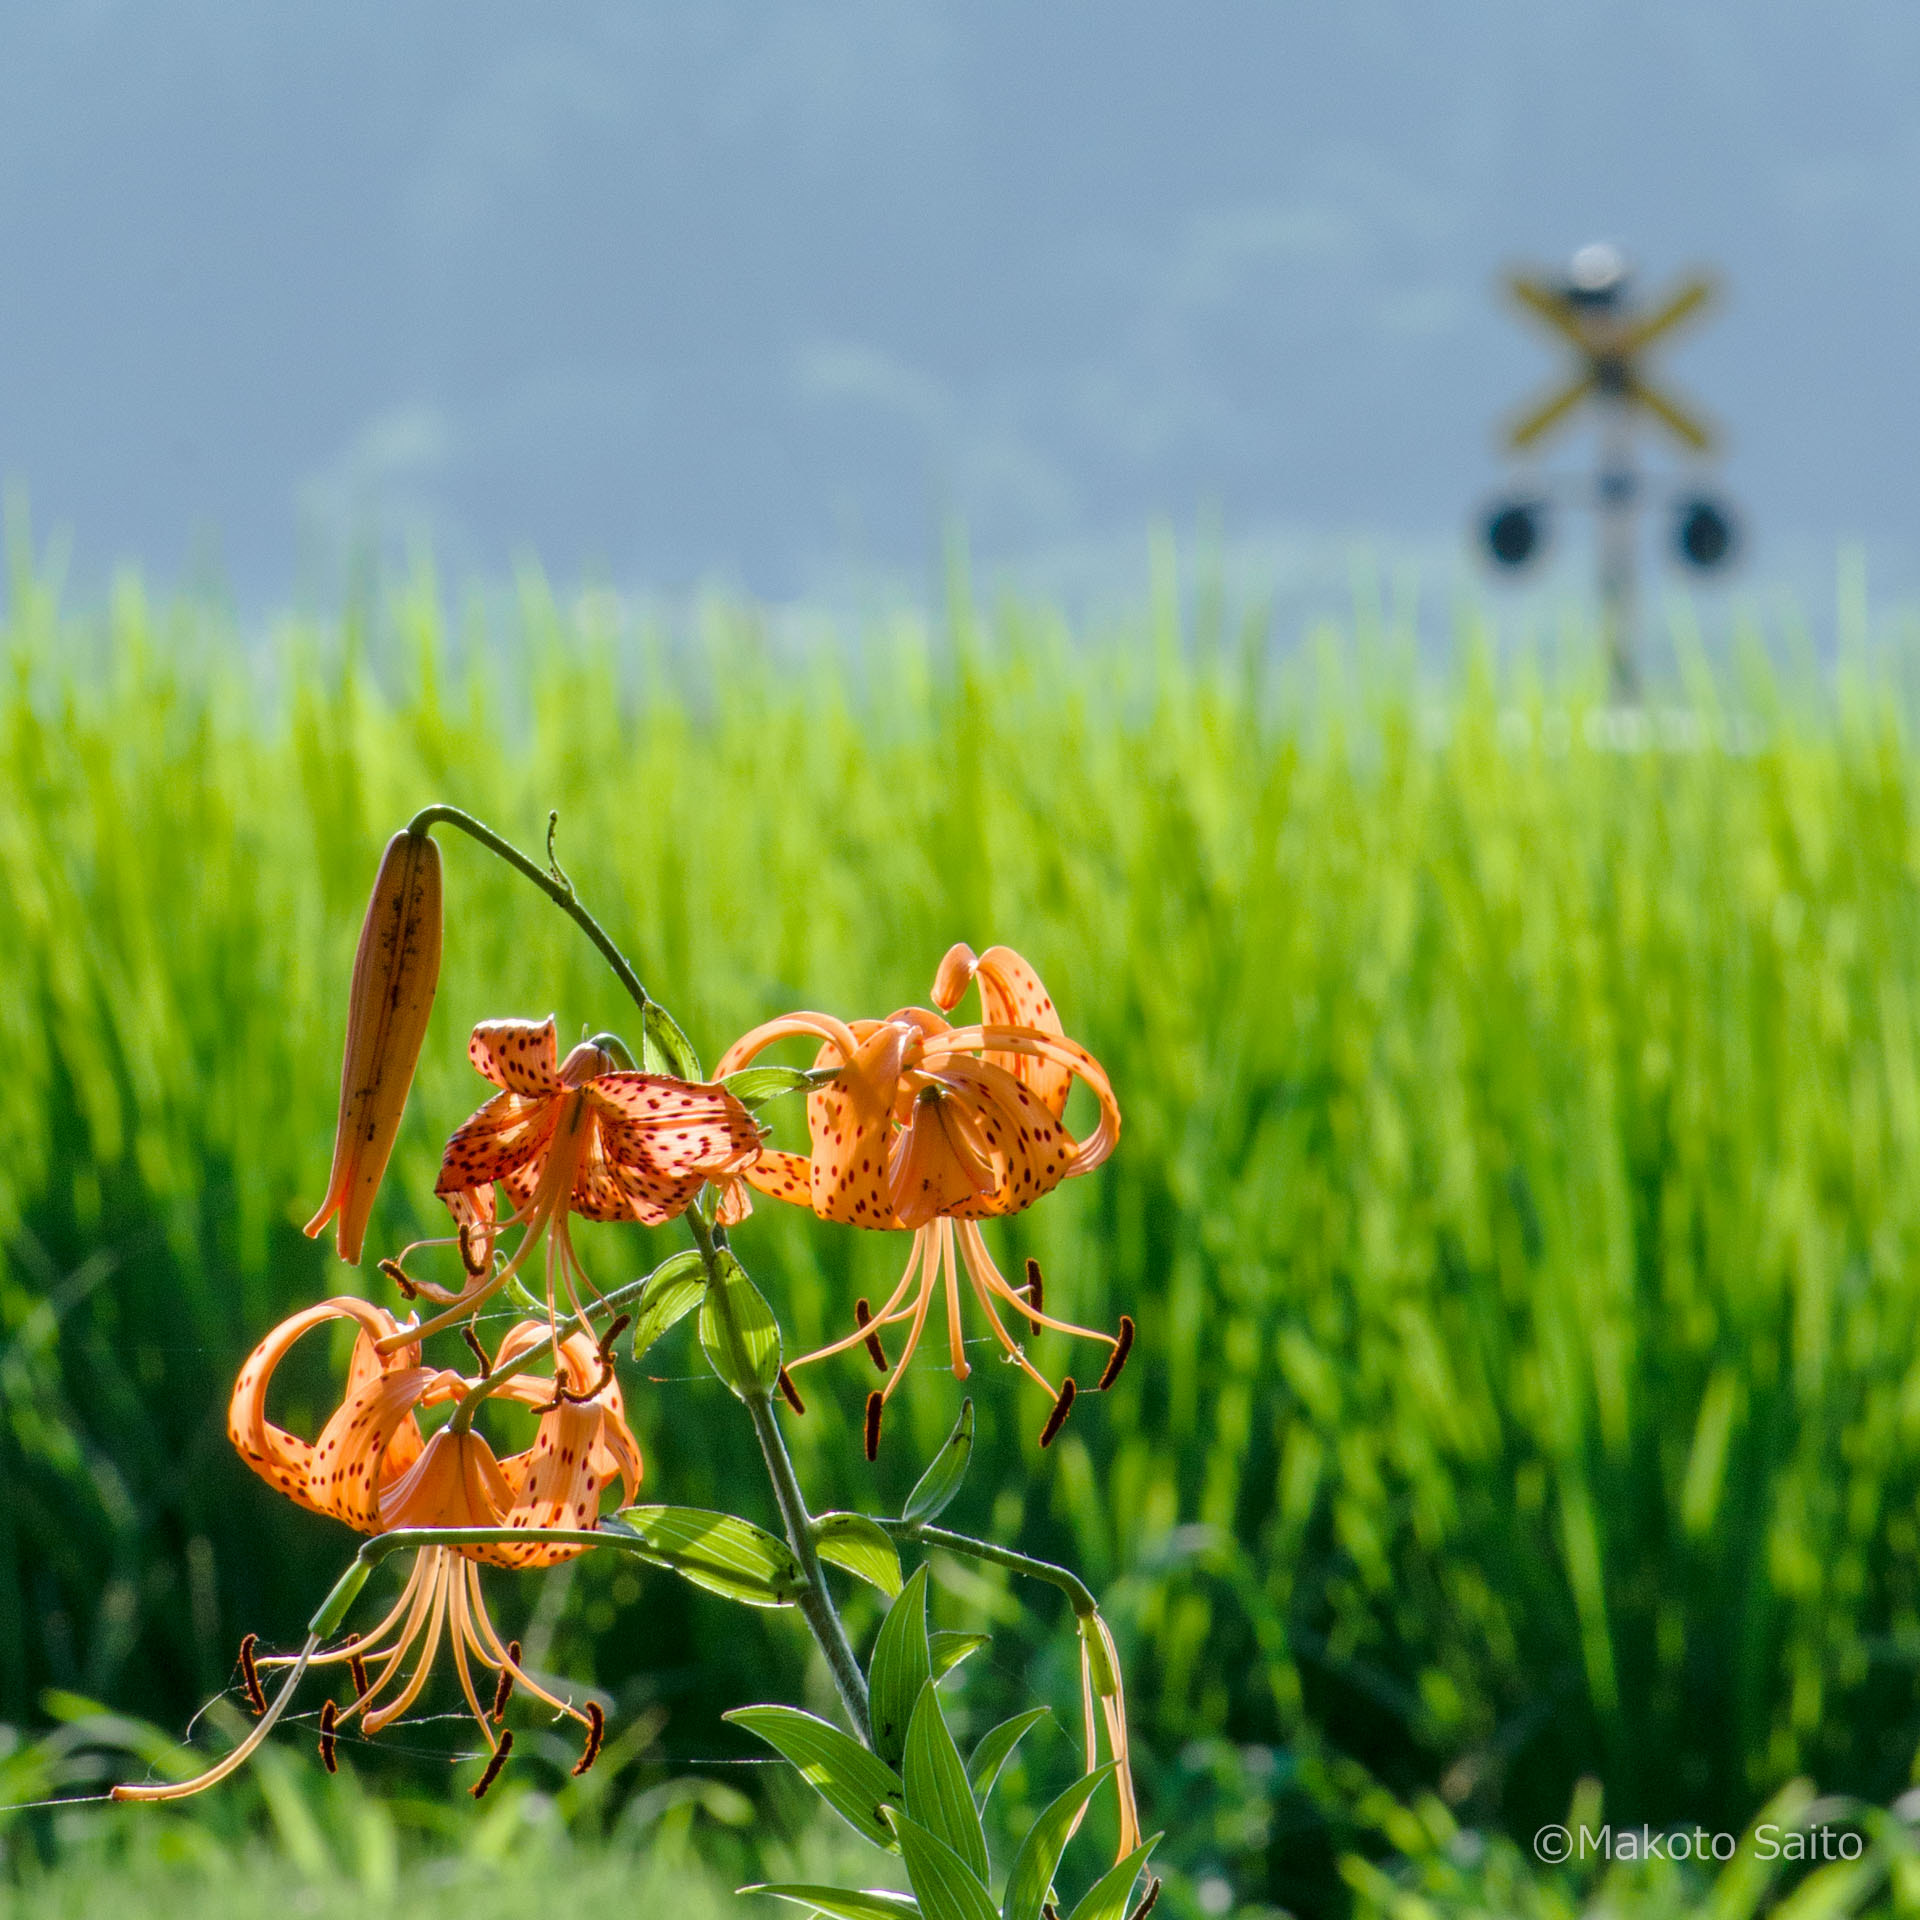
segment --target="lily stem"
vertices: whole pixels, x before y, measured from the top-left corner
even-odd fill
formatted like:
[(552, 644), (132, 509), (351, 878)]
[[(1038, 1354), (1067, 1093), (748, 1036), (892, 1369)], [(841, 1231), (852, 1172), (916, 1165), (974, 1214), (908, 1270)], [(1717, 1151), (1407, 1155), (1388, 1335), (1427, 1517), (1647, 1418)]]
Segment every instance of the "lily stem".
[[(861, 1740), (872, 1746), (867, 1686), (828, 1588), (814, 1541), (814, 1525), (772, 1408), (770, 1395), (745, 1400), (790, 1545), (808, 1584), (796, 1603), (824, 1656), (846, 1711)], [(424, 833), (438, 823), (458, 828), (513, 867), (572, 918), (594, 944), (640, 1012), (644, 1022), (664, 1015), (615, 943), (576, 896), (572, 883), (552, 863), (546, 868), (469, 813), (449, 805), (435, 804), (419, 811), (408, 824), (410, 833)], [(707, 1223), (696, 1202), (685, 1215), (699, 1248), (717, 1313), (731, 1314), (728, 1289), (722, 1284), (718, 1261), (725, 1234)]]
[[(808, 1584), (796, 1601), (825, 1657), (841, 1701), (861, 1741), (872, 1744), (868, 1688), (828, 1588), (815, 1543), (815, 1528), (768, 1394), (744, 1396), (789, 1541)], [(686, 1214), (707, 1270), (711, 1299), (717, 1315), (732, 1316), (730, 1290), (723, 1284), (718, 1263), (722, 1241), (695, 1204)]]
[(876, 1523), (894, 1540), (943, 1550), (1008, 1569), (1055, 1586), (1067, 1596), (1077, 1617), (1083, 1620), (1098, 1615), (1095, 1596), (1077, 1576), (1067, 1569), (1015, 1550), (923, 1522), (881, 1518)]
[(438, 823), (458, 828), (517, 870), (574, 920), (592, 941), (644, 1016), (652, 1003), (649, 994), (618, 947), (576, 897), (571, 881), (548, 870), (472, 815), (450, 805), (436, 803), (418, 812), (408, 824), (408, 833), (423, 834)]

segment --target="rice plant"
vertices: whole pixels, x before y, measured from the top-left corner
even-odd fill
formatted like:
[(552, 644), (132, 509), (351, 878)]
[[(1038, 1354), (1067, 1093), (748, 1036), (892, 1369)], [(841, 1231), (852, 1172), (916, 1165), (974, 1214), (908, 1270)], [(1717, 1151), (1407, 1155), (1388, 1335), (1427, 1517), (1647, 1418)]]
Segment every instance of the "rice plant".
[[(1015, 1381), (980, 1394), (980, 1482), (1008, 1490), (969, 1522), (1038, 1551), (1063, 1540), (1107, 1593), (1136, 1683), (1144, 1792), (1254, 1891), (1332, 1869), (1357, 1779), (1438, 1792), (1462, 1818), (1529, 1833), (1596, 1774), (1615, 1818), (1740, 1824), (1793, 1774), (1887, 1799), (1905, 1783), (1919, 1733), (1920, 849), (1902, 660), (1863, 654), (1834, 677), (1772, 665), (1757, 639), (1715, 664), (1687, 650), (1670, 704), (1620, 715), (1579, 670), (1493, 656), (1468, 624), (1443, 676), (1363, 634), (1275, 652), (1261, 631), (1184, 630), (1170, 587), (1135, 624), (1080, 632), (1045, 607), (1011, 603), (788, 645), (752, 608), (717, 603), (671, 633), (527, 582), (508, 617), (453, 619), (427, 580), (365, 617), (298, 623), (245, 647), (203, 606), (156, 607), (128, 585), (100, 617), (68, 616), (28, 571), (13, 583), (0, 723), (0, 1241), (0, 1718), (27, 1723), (50, 1684), (179, 1724), (226, 1681), (241, 1632), (291, 1633), (344, 1552), (323, 1521), (280, 1510), (226, 1448), (225, 1394), (258, 1328), (323, 1288), (377, 1288), (298, 1234), (326, 1182), (344, 974), (381, 841), (422, 803), (450, 800), (535, 843), (557, 811), (556, 855), (711, 1060), (748, 1025), (794, 1004), (867, 1015), (926, 1000), (932, 967), (954, 939), (1019, 946), (1111, 1073), (1127, 1118), (1113, 1176), (1001, 1230), (1001, 1263), (1034, 1254), (1075, 1319), (1140, 1318), (1133, 1391), (1085, 1406), (1046, 1456)], [(504, 879), (450, 852), (448, 912), (514, 934), (453, 945), (373, 1249), (419, 1232), (441, 1138), (478, 1097), (462, 1043), (478, 1018), (556, 1012), (567, 1036), (618, 1021), (619, 1007), (568, 925), (508, 921)], [(526, 1624), (695, 1742), (796, 1646), (650, 1580), (555, 1574)], [(765, 1206), (740, 1230), (797, 1340), (823, 1341), (894, 1275), (901, 1249)], [(846, 1505), (899, 1497), (946, 1430), (947, 1398), (904, 1392), (877, 1469), (825, 1394), (791, 1432), (807, 1471)], [(746, 1463), (687, 1434), (687, 1397), (715, 1390), (667, 1341), (629, 1402), (659, 1497), (696, 1504)], [(977, 1710), (995, 1714), (1063, 1673), (1071, 1642), (1007, 1634)], [(936, 1600), (943, 1626), (996, 1626), (992, 1584), (957, 1575)], [(640, 1228), (620, 1279), (654, 1263)]]

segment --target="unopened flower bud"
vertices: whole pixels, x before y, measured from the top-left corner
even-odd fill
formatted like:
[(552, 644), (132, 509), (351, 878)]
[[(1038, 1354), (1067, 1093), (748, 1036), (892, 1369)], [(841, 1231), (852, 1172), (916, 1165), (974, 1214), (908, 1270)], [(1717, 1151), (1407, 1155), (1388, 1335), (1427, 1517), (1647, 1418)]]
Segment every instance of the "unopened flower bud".
[(439, 850), (429, 834), (402, 831), (389, 842), (373, 889), (353, 968), (334, 1156), (326, 1199), (304, 1231), (314, 1237), (337, 1215), (337, 1245), (341, 1259), (357, 1264), (368, 1219), (398, 1130), (436, 991), (442, 944), (442, 892)]

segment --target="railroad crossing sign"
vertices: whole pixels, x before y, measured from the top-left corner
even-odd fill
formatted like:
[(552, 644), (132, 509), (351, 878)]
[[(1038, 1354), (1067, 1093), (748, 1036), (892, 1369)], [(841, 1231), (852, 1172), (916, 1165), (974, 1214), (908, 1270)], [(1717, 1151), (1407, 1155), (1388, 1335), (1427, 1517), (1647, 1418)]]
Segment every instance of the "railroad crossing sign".
[[(1643, 488), (1634, 457), (1634, 430), (1647, 422), (1665, 431), (1690, 457), (1707, 457), (1716, 450), (1717, 434), (1693, 406), (1657, 382), (1646, 370), (1648, 351), (1657, 341), (1707, 310), (1716, 295), (1715, 283), (1706, 275), (1689, 275), (1649, 307), (1634, 303), (1630, 267), (1618, 248), (1599, 243), (1580, 249), (1561, 277), (1517, 272), (1506, 277), (1505, 291), (1518, 306), (1574, 349), (1579, 359), (1570, 377), (1511, 421), (1501, 437), (1507, 452), (1523, 457), (1586, 410), (1595, 414), (1599, 430), (1599, 465), (1590, 499), (1597, 513), (1599, 593), (1615, 693), (1630, 699), (1638, 686), (1633, 606), (1636, 516)], [(1681, 559), (1708, 570), (1726, 561), (1736, 541), (1729, 511), (1710, 498), (1694, 495), (1675, 502), (1674, 535)], [(1545, 501), (1532, 496), (1499, 502), (1484, 527), (1490, 557), (1505, 568), (1523, 565), (1543, 547), (1547, 522)]]
[(1629, 278), (1625, 262), (1613, 247), (1583, 248), (1560, 283), (1523, 273), (1510, 274), (1505, 287), (1513, 300), (1574, 346), (1581, 360), (1575, 375), (1513, 422), (1505, 438), (1512, 452), (1526, 452), (1590, 401), (1647, 413), (1697, 456), (1712, 453), (1717, 436), (1696, 411), (1655, 384), (1643, 370), (1642, 357), (1653, 342), (1702, 312), (1714, 300), (1715, 284), (1703, 274), (1686, 278), (1650, 311), (1636, 311), (1626, 300)]

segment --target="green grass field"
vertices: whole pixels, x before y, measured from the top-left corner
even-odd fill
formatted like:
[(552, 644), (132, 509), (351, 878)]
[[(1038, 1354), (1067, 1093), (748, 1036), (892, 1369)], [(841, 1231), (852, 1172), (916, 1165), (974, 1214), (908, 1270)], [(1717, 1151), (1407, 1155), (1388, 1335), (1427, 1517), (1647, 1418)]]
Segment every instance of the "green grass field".
[[(1020, 947), (1116, 1083), (1127, 1127), (1114, 1162), (999, 1230), (1002, 1262), (1033, 1252), (1074, 1317), (1142, 1329), (1127, 1379), (1038, 1454), (1039, 1396), (990, 1365), (975, 1376), (982, 1435), (962, 1523), (1076, 1561), (1107, 1599), (1129, 1668), (1147, 1806), (1181, 1872), (1296, 1905), (1367, 1834), (1364, 1781), (1522, 1838), (1594, 1775), (1613, 1819), (1741, 1825), (1795, 1774), (1885, 1802), (1906, 1787), (1920, 1734), (1920, 840), (1903, 655), (1857, 647), (1834, 676), (1772, 663), (1756, 639), (1713, 666), (1683, 645), (1672, 694), (1637, 720), (1609, 714), (1580, 668), (1460, 642), (1451, 668), (1421, 673), (1407, 637), (1366, 625), (1288, 650), (1182, 602), (1166, 572), (1149, 611), (1097, 633), (1020, 604), (791, 643), (721, 605), (672, 636), (625, 626), (605, 596), (559, 605), (530, 583), (509, 620), (450, 616), (425, 583), (363, 620), (296, 625), (247, 650), (208, 612), (120, 593), (102, 618), (67, 617), (25, 573), (15, 579), (0, 716), (0, 1241), (0, 1719), (35, 1728), (47, 1688), (67, 1688), (176, 1729), (228, 1680), (239, 1635), (291, 1638), (347, 1552), (338, 1530), (281, 1504), (229, 1455), (222, 1417), (236, 1363), (273, 1318), (354, 1277), (298, 1233), (327, 1175), (347, 965), (382, 840), (422, 803), (456, 801), (533, 847), (558, 809), (558, 857), (710, 1061), (748, 1024), (795, 1005), (868, 1015), (921, 1001), (951, 940)], [(658, 1787), (692, 1758), (745, 1753), (718, 1713), (808, 1686), (798, 1635), (668, 1583), (592, 1566), (504, 1591), (503, 1611), (661, 1732), (621, 1789)], [(431, 1223), (437, 1146), (483, 1092), (462, 1051), (475, 1019), (556, 1011), (564, 1034), (622, 1023), (620, 994), (564, 919), (458, 841), (447, 846), (448, 960), (416, 1095), (370, 1243), (383, 1251)], [(757, 1500), (747, 1435), (683, 1329), (650, 1355), (629, 1397), (656, 1499)], [(873, 1470), (860, 1458), (858, 1358), (816, 1372), (791, 1440), (819, 1504), (897, 1503), (950, 1421), (957, 1391), (928, 1355)], [(736, 1239), (797, 1343), (839, 1331), (905, 1250), (763, 1204)], [(995, 1631), (967, 1711), (1072, 1700), (1071, 1636), (994, 1585), (942, 1588), (940, 1623)], [(631, 1278), (677, 1242), (632, 1228), (588, 1241), (603, 1278)], [(389, 1759), (392, 1790), (437, 1794), (442, 1764)]]

